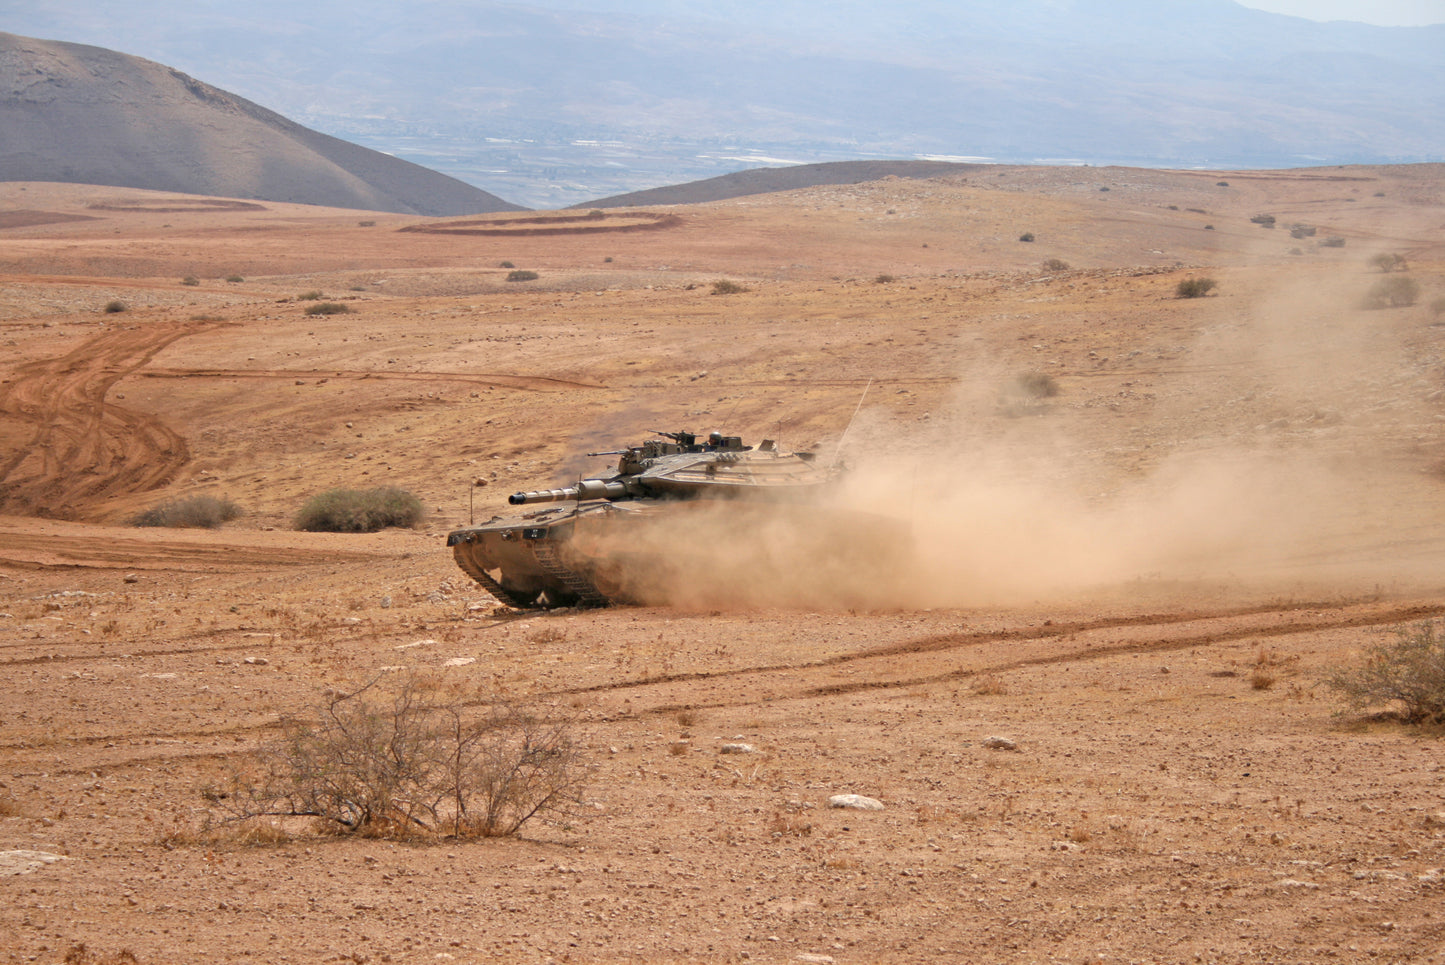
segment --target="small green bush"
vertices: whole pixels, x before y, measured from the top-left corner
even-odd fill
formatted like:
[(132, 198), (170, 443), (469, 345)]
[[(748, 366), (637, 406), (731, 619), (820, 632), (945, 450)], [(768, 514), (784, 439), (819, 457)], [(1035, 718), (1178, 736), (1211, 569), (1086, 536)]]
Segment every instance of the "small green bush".
[(128, 306), (125, 302), (118, 300), (112, 300), (107, 303), (103, 309), (105, 313), (122, 313), (128, 311)]
[(515, 268), (515, 264), (509, 260), (505, 260), (499, 263), (499, 267), (505, 269), (510, 269)]
[(242, 509), (232, 501), (205, 495), (199, 495), (167, 502), (138, 513), (130, 519), (130, 525), (138, 527), (197, 528), (213, 529), (244, 514)]
[(224, 279), (229, 283), (239, 283), (244, 281), (243, 275), (233, 274)]
[(743, 293), (749, 290), (744, 286), (733, 281), (724, 279), (713, 282), (711, 294), (716, 295), (722, 295)]
[(1259, 214), (1250, 219), (1251, 223), (1257, 224), (1267, 228), (1273, 228), (1276, 224), (1276, 220), (1275, 216), (1268, 214)]
[(1214, 279), (1205, 277), (1192, 277), (1181, 280), (1176, 287), (1176, 295), (1180, 298), (1196, 298), (1203, 297), (1216, 287), (1217, 283)]
[(181, 284), (185, 286), (198, 286), (200, 282), (196, 276), (188, 275), (181, 280)]
[(1019, 241), (1022, 242), (1030, 243), (1035, 241), (1035, 235), (1031, 232), (1026, 232), (1019, 236)]
[(1362, 665), (1338, 671), (1326, 678), (1326, 685), (1342, 696), (1351, 707), (1358, 710), (1382, 706), (1399, 708), (1396, 715), (1408, 723), (1445, 724), (1445, 635), (1438, 624), (1425, 622), (1398, 632), (1393, 642), (1372, 647)]
[(356, 533), (373, 532), (389, 527), (409, 528), (419, 522), (424, 513), (420, 500), (408, 491), (393, 487), (382, 487), (365, 491), (341, 489), (333, 489), (311, 497), (303, 506), (295, 519), (295, 528), (303, 531)]
[(297, 300), (307, 301), (308, 300), (318, 300), (323, 297), (323, 293), (318, 290), (311, 290), (297, 295)]
[(896, 281), (895, 276), (885, 273), (876, 276), (874, 280), (876, 284), (887, 284)]
[(506, 277), (506, 281), (511, 282), (519, 282), (535, 280), (539, 278), (538, 272), (530, 270), (520, 269), (510, 271)]
[(1345, 247), (1346, 241), (1343, 237), (1336, 236), (1332, 236), (1326, 238), (1320, 242), (1321, 247), (1340, 248)]
[(353, 312), (349, 306), (340, 303), (332, 302), (319, 302), (304, 309), (306, 315), (322, 315), (343, 314)]
[(1401, 276), (1394, 276), (1377, 281), (1363, 299), (1362, 306), (1367, 309), (1378, 309), (1410, 306), (1414, 304), (1419, 295), (1420, 287), (1412, 278)]

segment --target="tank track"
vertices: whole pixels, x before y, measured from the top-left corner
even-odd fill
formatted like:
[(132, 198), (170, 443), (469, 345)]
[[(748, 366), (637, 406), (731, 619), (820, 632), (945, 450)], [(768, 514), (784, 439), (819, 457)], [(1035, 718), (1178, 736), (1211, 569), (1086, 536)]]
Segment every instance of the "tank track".
[(608, 606), (612, 601), (590, 580), (576, 571), (568, 567), (560, 560), (552, 543), (546, 540), (541, 540), (533, 544), (532, 549), (539, 563), (549, 574), (577, 596), (580, 603), (587, 606), (600, 607)]
[(512, 593), (506, 589), (483, 569), (475, 564), (467, 553), (456, 553), (455, 557), (460, 567), (489, 593), (501, 602), (520, 609), (539, 609), (543, 607), (534, 599), (529, 599)]

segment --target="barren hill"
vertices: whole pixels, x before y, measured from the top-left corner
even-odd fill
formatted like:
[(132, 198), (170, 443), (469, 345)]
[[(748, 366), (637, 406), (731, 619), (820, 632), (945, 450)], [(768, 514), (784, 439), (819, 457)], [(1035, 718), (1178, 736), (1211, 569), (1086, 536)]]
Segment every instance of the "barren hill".
[(424, 167), (305, 128), (263, 107), (157, 63), (102, 48), (0, 34), (0, 180), (86, 183), (426, 215), (451, 215), (520, 210), (496, 196)]

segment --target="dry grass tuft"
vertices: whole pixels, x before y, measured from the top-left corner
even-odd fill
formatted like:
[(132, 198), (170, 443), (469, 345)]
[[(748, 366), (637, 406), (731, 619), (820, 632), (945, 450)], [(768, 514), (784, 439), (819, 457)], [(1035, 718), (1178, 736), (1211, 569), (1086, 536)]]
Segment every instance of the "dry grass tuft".
[(1009, 688), (1002, 678), (993, 674), (986, 674), (980, 677), (976, 678), (971, 688), (973, 694), (979, 696), (1004, 696), (1009, 694)]
[(114, 953), (102, 953), (91, 950), (82, 943), (74, 945), (66, 951), (63, 961), (67, 965), (137, 965), (138, 961), (134, 953), (126, 948)]

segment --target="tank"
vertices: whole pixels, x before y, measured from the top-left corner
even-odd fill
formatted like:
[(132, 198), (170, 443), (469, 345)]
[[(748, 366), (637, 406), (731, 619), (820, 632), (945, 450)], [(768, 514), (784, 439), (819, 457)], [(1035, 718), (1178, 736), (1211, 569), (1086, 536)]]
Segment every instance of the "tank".
[[(501, 601), (516, 607), (603, 606), (613, 603), (652, 603), (660, 584), (689, 580), (690, 566), (699, 581), (718, 580), (720, 575), (703, 560), (715, 560), (717, 543), (747, 545), (748, 535), (772, 530), (780, 514), (798, 517), (801, 504), (817, 502), (839, 475), (834, 467), (820, 465), (812, 453), (781, 450), (771, 439), (749, 447), (738, 437), (714, 432), (702, 439), (690, 431), (655, 432), (658, 437), (617, 451), (591, 453), (587, 456), (620, 456), (615, 474), (581, 480), (565, 488), (513, 493), (510, 505), (539, 507), (456, 530), (446, 538), (460, 568)], [(755, 571), (760, 556), (754, 548), (731, 556), (733, 569)]]

